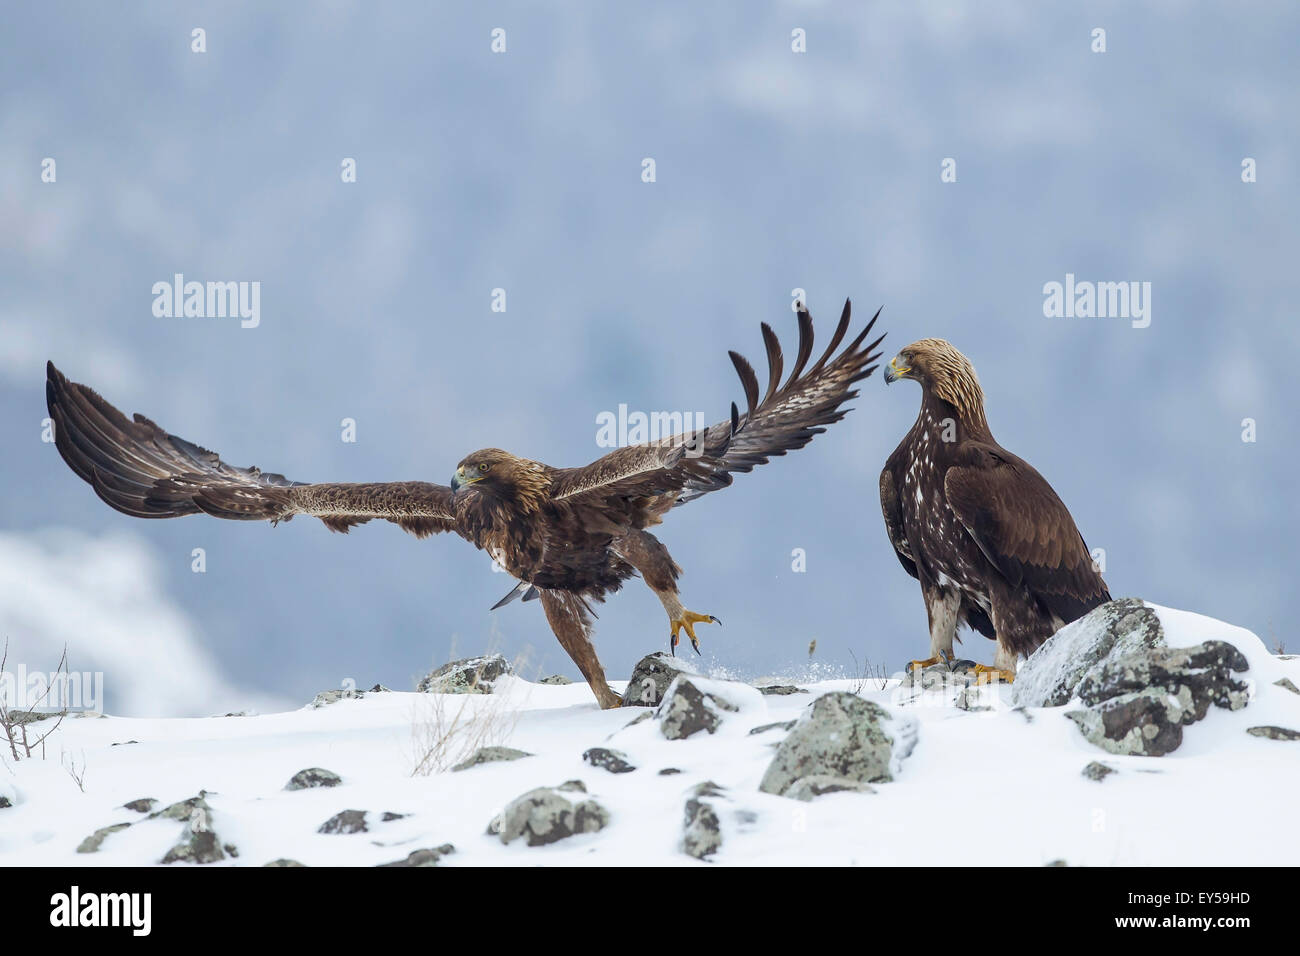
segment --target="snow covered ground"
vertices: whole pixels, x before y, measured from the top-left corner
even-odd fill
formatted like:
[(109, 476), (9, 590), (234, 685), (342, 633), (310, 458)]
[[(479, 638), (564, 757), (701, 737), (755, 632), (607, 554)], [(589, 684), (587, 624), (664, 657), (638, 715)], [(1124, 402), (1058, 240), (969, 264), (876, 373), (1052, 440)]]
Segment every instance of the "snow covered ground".
[[(1252, 634), (1199, 616), (1159, 610), (1171, 643), (1231, 640), (1249, 660), (1254, 699), (1241, 711), (1214, 710), (1186, 730), (1183, 746), (1163, 758), (1111, 756), (1088, 743), (1060, 708), (1013, 709), (1007, 685), (982, 691), (990, 710), (958, 710), (943, 693), (920, 694), (892, 680), (785, 681), (809, 691), (783, 697), (744, 693), (740, 710), (725, 714), (719, 731), (669, 741), (655, 719), (627, 725), (642, 709), (597, 710), (586, 684), (555, 686), (502, 677), (493, 696), (381, 692), (284, 713), (187, 719), (69, 717), (46, 744), (46, 756), (0, 763), (0, 794), (14, 805), (0, 810), (0, 865), (114, 865), (156, 863), (178, 842), (185, 824), (123, 808), (128, 801), (154, 797), (158, 809), (206, 791), (212, 829), (239, 853), (212, 865), (255, 865), (287, 857), (308, 865), (373, 865), (395, 861), (420, 848), (455, 845), (439, 865), (536, 865), (1008, 864), (1014, 865), (1295, 864), (1300, 848), (1292, 823), (1300, 781), (1300, 742), (1251, 737), (1245, 728), (1260, 725), (1300, 728), (1300, 696), (1275, 682), (1285, 678), (1300, 687), (1300, 659), (1275, 657)], [(817, 694), (849, 690), (915, 721), (916, 744), (892, 782), (874, 784), (874, 793), (831, 793), (805, 803), (758, 791), (784, 729), (749, 734), (757, 726), (796, 719)], [(507, 845), (485, 831), (494, 815), (523, 792), (578, 779), (610, 815), (606, 828), (531, 848), (521, 839)], [(725, 789), (716, 806), (724, 840), (709, 864), (682, 852), (683, 809), (689, 791), (706, 779)], [(459, 771), (411, 772), (429, 747), (455, 721), (444, 763), (479, 745), (506, 745), (534, 755)], [(638, 769), (616, 774), (583, 762), (582, 753), (593, 746), (617, 749)], [(322, 767), (343, 778), (336, 787), (285, 791), (295, 772)], [(347, 809), (367, 811), (365, 832), (320, 834), (324, 821)], [(102, 827), (129, 822), (133, 826), (107, 835), (96, 853), (77, 853), (81, 841)], [(1081, 773), (1094, 760), (1117, 771), (1096, 782)]]

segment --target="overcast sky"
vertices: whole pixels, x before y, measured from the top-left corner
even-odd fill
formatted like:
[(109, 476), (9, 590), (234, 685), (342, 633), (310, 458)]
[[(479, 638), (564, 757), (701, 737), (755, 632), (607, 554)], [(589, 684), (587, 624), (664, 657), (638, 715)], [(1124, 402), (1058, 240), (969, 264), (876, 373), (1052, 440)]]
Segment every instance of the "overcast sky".
[[(1295, 4), (911, 4), (158, 4), (28, 4), (9, 11), (0, 40), (0, 627), (28, 668), (49, 666), (66, 640), (74, 667), (106, 669), (109, 710), (179, 714), (305, 700), (345, 678), (406, 689), (435, 663), (492, 649), (528, 656), (528, 673), (576, 673), (534, 604), (487, 610), (510, 586), (485, 555), (452, 536), (418, 541), (385, 524), (336, 535), (306, 518), (279, 527), (193, 518), (145, 523), (108, 510), (42, 440), (44, 361), (227, 459), (305, 480), (446, 480), (464, 453), (489, 445), (565, 467), (598, 457), (596, 416), (619, 408), (697, 412), (715, 422), (742, 393), (725, 350), (761, 359), (760, 320), (794, 346), (793, 289), (804, 289), (823, 337), (849, 295), (862, 322), (881, 304), (886, 356), (922, 336), (949, 338), (979, 369), (993, 434), (1054, 484), (1092, 547), (1104, 548), (1110, 591), (1221, 617), (1296, 649), (1296, 426), (1299, 18)], [(683, 601), (726, 622), (702, 631), (706, 665), (742, 677), (803, 674), (814, 667), (894, 669), (929, 650), (922, 597), (888, 547), (878, 506), (878, 471), (915, 416), (920, 392), (871, 377), (848, 418), (806, 447), (669, 516), (659, 533), (683, 569)], [(667, 622), (653, 593), (634, 581), (600, 609), (596, 644), (612, 678), (667, 642)], [(179, 273), (192, 280), (260, 282), (260, 322), (155, 317), (152, 286)], [(1150, 283), (1149, 326), (1124, 318), (1047, 318), (1044, 284), (1079, 280)], [(967, 632), (963, 652), (989, 663), (993, 644)], [(793, 549), (805, 549), (807, 572), (792, 572)], [(493, 289), (506, 290), (506, 312), (492, 312)]]

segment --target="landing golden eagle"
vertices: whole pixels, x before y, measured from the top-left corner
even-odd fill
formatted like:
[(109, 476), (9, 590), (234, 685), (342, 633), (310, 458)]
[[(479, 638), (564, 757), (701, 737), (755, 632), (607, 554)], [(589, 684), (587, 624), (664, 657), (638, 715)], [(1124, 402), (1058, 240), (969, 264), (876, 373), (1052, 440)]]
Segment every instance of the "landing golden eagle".
[(649, 532), (671, 508), (732, 484), (732, 476), (802, 446), (846, 414), (844, 403), (858, 394), (851, 386), (874, 372), (881, 337), (864, 346), (876, 317), (837, 355), (851, 323), (848, 301), (827, 350), (809, 367), (813, 344), (813, 321), (801, 304), (798, 310), (799, 347), (794, 367), (782, 385), (783, 355), (775, 332), (764, 322), (761, 326), (769, 364), (768, 384), (761, 398), (756, 373), (740, 354), (729, 352), (744, 389), (748, 409), (742, 415), (733, 402), (729, 419), (704, 430), (617, 449), (583, 468), (556, 468), (489, 447), (462, 458), (448, 486), (423, 482), (320, 484), (289, 481), (282, 475), (226, 465), (216, 454), (169, 433), (139, 413), (131, 421), (91, 389), (68, 381), (51, 363), (47, 368), (47, 402), (58, 448), (66, 463), (114, 509), (141, 518), (165, 518), (202, 513), (221, 518), (278, 522), (300, 514), (318, 517), (332, 530), (341, 532), (378, 517), (419, 536), (452, 531), (486, 552), (520, 582), (496, 607), (520, 596), (526, 601), (538, 596), (554, 634), (589, 683), (602, 708), (617, 706), (621, 700), (609, 686), (591, 641), (591, 606), (638, 572), (659, 597), (668, 615), (673, 652), (684, 629), (698, 653), (694, 624), (718, 620), (684, 608), (675, 581), (681, 572), (661, 542)]
[(1069, 510), (1034, 467), (997, 445), (986, 422), (983, 393), (970, 360), (943, 339), (923, 339), (901, 350), (885, 370), (885, 383), (908, 378), (921, 384), (922, 402), (916, 422), (889, 458), (880, 477), (881, 504), (888, 536), (903, 567), (920, 582), (929, 620), (930, 658), (908, 666), (925, 666), (951, 657), (957, 624), (964, 623), (998, 643), (993, 669), (978, 665), (979, 679), (1013, 678), (1018, 654), (1029, 655), (1058, 629), (1111, 598)]

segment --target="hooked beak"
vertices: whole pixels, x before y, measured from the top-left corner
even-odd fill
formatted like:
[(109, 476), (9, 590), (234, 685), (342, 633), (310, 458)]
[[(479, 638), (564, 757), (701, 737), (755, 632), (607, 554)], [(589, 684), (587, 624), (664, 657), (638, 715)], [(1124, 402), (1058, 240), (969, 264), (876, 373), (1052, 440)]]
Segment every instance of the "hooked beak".
[(450, 486), (454, 493), (463, 488), (483, 480), (484, 475), (480, 473), (477, 467), (471, 466), (471, 471), (467, 472), (463, 465), (458, 467), (451, 479)]
[(899, 379), (907, 377), (907, 373), (911, 370), (911, 366), (900, 366), (898, 363), (898, 357), (894, 356), (886, 368), (884, 376), (884, 380), (886, 384), (890, 384)]

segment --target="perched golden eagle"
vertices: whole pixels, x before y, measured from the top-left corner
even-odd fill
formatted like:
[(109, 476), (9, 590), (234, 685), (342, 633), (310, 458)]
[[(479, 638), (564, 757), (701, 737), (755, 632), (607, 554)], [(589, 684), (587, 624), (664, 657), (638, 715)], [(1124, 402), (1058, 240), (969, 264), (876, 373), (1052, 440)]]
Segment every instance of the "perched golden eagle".
[(986, 422), (983, 393), (970, 360), (943, 339), (923, 339), (902, 349), (885, 370), (885, 383), (908, 378), (921, 384), (922, 402), (916, 422), (889, 458), (880, 477), (881, 504), (888, 536), (905, 570), (919, 580), (928, 613), (930, 637), (929, 658), (908, 666), (925, 666), (951, 657), (957, 624), (964, 623), (998, 643), (994, 667), (977, 666), (978, 679), (1013, 679), (1018, 654), (1030, 654), (1058, 629), (1111, 598), (1069, 510), (1034, 467), (997, 445)]
[(756, 372), (740, 354), (729, 352), (745, 392), (747, 411), (742, 415), (733, 402), (730, 419), (700, 431), (617, 449), (583, 468), (556, 468), (490, 447), (464, 457), (447, 486), (418, 481), (390, 483), (300, 483), (256, 469), (229, 466), (214, 453), (167, 432), (139, 413), (131, 421), (89, 388), (69, 381), (50, 363), (47, 368), (47, 401), (58, 448), (66, 463), (114, 509), (141, 518), (164, 518), (201, 513), (221, 518), (278, 522), (300, 514), (318, 517), (332, 530), (341, 532), (378, 517), (421, 537), (450, 530), (486, 552), (520, 582), (496, 607), (522, 595), (525, 601), (538, 596), (555, 635), (589, 683), (602, 708), (617, 706), (621, 699), (608, 685), (591, 640), (591, 605), (639, 572), (667, 610), (674, 653), (683, 628), (698, 653), (694, 624), (718, 620), (684, 608), (675, 583), (680, 571), (661, 542), (648, 531), (673, 507), (730, 485), (733, 476), (804, 445), (847, 413), (844, 403), (858, 394), (851, 386), (873, 373), (882, 336), (863, 346), (876, 317), (837, 355), (851, 322), (848, 301), (825, 353), (810, 368), (814, 328), (808, 311), (799, 305), (799, 350), (789, 378), (782, 385), (783, 359), (777, 336), (765, 322), (761, 326), (769, 364), (768, 386), (761, 398)]

